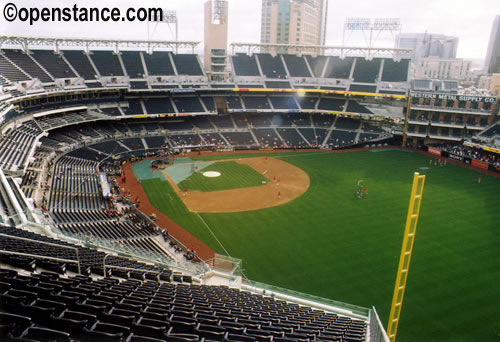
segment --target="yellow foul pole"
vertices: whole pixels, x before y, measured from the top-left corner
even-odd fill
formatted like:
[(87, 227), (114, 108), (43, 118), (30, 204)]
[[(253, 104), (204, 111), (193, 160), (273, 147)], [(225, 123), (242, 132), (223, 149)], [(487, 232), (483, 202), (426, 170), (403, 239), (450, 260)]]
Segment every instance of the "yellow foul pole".
[(388, 337), (393, 342), (395, 341), (402, 307), (404, 295), (409, 269), (417, 225), (425, 180), (425, 175), (421, 175), (417, 172), (415, 172), (413, 181), (407, 218), (399, 263), (395, 285), (389, 320), (387, 330)]

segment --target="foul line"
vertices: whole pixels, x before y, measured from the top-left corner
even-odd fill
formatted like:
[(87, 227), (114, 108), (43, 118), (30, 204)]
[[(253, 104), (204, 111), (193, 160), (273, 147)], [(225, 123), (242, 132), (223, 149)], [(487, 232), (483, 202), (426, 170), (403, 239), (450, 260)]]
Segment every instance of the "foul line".
[(218, 239), (214, 233), (210, 228), (203, 218), (198, 214), (200, 213), (196, 213), (197, 215), (203, 223), (204, 224), (215, 239), (222, 248), (228, 257), (229, 256), (231, 255), (229, 253)]

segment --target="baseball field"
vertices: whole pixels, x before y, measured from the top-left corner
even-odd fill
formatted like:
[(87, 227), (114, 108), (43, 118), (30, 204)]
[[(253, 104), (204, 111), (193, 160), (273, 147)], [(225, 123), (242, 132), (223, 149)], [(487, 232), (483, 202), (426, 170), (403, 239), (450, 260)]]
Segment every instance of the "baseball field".
[[(208, 163), (208, 168), (186, 174), (176, 183), (167, 175), (142, 179), (141, 183), (151, 204), (217, 252), (243, 259), (245, 274), (249, 279), (365, 307), (375, 306), (384, 325), (387, 323), (406, 217), (413, 172), (427, 175), (422, 205), (398, 333), (398, 341), (498, 341), (500, 330), (500, 179), (452, 164), (444, 166), (429, 165), (430, 157), (408, 151), (391, 149), (345, 153), (299, 152), (262, 154), (234, 154), (193, 157), (185, 163)], [(196, 210), (188, 200), (201, 192), (208, 197), (202, 200), (216, 203), (233, 202), (226, 191), (243, 196), (253, 189), (269, 189), (253, 201), (260, 205), (223, 212)], [(359, 180), (370, 191), (364, 198), (356, 198), (355, 194)], [(202, 177), (206, 170), (218, 172), (228, 180), (222, 182), (215, 177)], [(288, 171), (298, 173), (291, 177), (287, 176)], [(257, 167), (256, 156), (262, 165)], [(223, 160), (233, 160), (226, 165)]]

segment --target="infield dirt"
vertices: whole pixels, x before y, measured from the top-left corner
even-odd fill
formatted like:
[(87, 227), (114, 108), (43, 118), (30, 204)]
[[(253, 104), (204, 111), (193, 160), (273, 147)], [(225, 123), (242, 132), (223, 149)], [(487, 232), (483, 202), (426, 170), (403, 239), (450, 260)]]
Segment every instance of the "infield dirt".
[(216, 213), (237, 212), (262, 209), (284, 204), (297, 198), (308, 190), (310, 183), (309, 176), (301, 169), (291, 164), (281, 160), (270, 157), (259, 157), (253, 158), (234, 159), (237, 163), (248, 165), (270, 180), (266, 185), (246, 188), (207, 192), (193, 191), (184, 192), (169, 178), (165, 175), (171, 185), (190, 211), (204, 213)]

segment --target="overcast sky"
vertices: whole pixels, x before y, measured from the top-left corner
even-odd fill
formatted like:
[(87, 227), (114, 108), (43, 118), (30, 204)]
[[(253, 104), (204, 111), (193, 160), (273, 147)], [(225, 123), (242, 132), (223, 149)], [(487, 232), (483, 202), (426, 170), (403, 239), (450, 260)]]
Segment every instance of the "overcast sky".
[[(342, 41), (343, 25), (347, 17), (389, 18), (401, 18), (402, 32), (406, 33), (417, 32), (440, 33), (459, 37), (458, 57), (480, 59), (485, 57), (494, 16), (500, 14), (500, 0), (494, 0), (367, 0), (329, 0), (328, 23), (326, 41), (327, 45), (340, 45)], [(203, 41), (203, 0), (86, 0), (82, 1), (54, 0), (1, 0), (0, 12), (3, 12), (4, 5), (11, 1), (18, 7), (71, 7), (75, 2), (81, 7), (117, 7), (124, 9), (131, 7), (159, 7), (171, 10), (176, 10), (179, 21), (179, 40)], [(1, 16), (0, 24), (1, 34), (49, 37), (147, 39), (148, 25), (144, 23), (95, 23), (37, 23), (32, 26), (22, 22), (7, 23)], [(229, 0), (229, 42), (260, 42), (260, 24), (261, 0)], [(166, 24), (157, 26), (152, 39), (161, 40), (169, 40), (174, 39)], [(383, 33), (378, 41), (378, 46), (393, 46), (393, 37), (388, 33)], [(360, 32), (349, 37), (349, 45), (360, 45), (364, 43), (364, 38)], [(154, 31), (155, 25), (150, 23), (150, 32)]]

